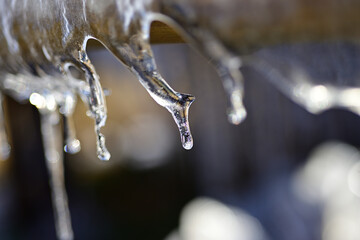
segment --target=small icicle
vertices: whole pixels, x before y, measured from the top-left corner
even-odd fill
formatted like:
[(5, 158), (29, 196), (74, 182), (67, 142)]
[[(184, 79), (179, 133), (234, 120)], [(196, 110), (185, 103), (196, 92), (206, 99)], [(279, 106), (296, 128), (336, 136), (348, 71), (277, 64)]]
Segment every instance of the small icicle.
[(64, 151), (68, 153), (73, 154), (77, 153), (81, 150), (81, 146), (80, 142), (76, 137), (76, 132), (72, 116), (76, 105), (76, 96), (71, 92), (66, 92), (65, 94), (64, 92), (63, 102), (59, 110), (62, 115), (64, 116), (63, 120), (64, 126), (65, 142)]
[(243, 91), (244, 93), (243, 84), (243, 77), (239, 69), (241, 65), (241, 61), (237, 57), (228, 58), (224, 59), (217, 65), (217, 69), (220, 77), (222, 80), (224, 88), (228, 96), (230, 105), (228, 111), (228, 120), (233, 124), (237, 125), (241, 123), (246, 118), (247, 114), (246, 110), (243, 104)]
[(104, 93), (99, 80), (99, 77), (96, 72), (94, 67), (91, 63), (84, 49), (79, 52), (79, 58), (82, 68), (85, 73), (87, 82), (91, 93), (87, 95), (87, 101), (89, 105), (89, 109), (91, 117), (95, 119), (95, 132), (97, 136), (97, 154), (99, 159), (105, 161), (109, 160), (111, 156), (105, 145), (105, 139), (104, 135), (99, 131), (105, 124), (107, 116), (107, 112), (105, 100)]
[(0, 158), (1, 160), (5, 160), (9, 157), (11, 148), (8, 142), (8, 140), (6, 132), (4, 116), (3, 105), (3, 95), (1, 91), (0, 92)]
[(244, 90), (243, 77), (240, 71), (240, 68), (242, 64), (240, 57), (235, 56), (229, 52), (223, 44), (215, 37), (211, 33), (207, 31), (199, 31), (199, 29), (194, 29), (194, 44), (202, 51), (205, 56), (207, 56), (215, 67), (222, 81), (223, 86), (226, 93), (228, 97), (229, 106), (227, 112), (228, 119), (230, 123), (238, 125), (246, 118), (247, 113), (245, 108), (243, 104), (243, 96)]
[[(68, 207), (67, 195), (65, 190), (63, 162), (62, 137), (59, 121), (59, 115), (56, 108), (53, 108), (52, 102), (54, 98), (52, 95), (44, 96), (39, 94), (33, 95), (31, 103), (38, 107), (41, 117), (41, 130), (44, 148), (45, 157), (50, 179), (50, 185), (52, 193), (52, 199), (54, 211), (55, 223), (57, 236), (59, 240), (73, 240), (73, 230), (72, 232), (70, 213)], [(36, 100), (33, 100), (35, 96)], [(37, 102), (37, 105), (33, 104)]]

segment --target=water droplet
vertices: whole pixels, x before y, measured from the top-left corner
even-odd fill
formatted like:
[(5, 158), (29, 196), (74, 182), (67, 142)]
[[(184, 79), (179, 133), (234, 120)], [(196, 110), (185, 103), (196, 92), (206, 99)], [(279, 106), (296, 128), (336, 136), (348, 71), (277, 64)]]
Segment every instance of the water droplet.
[(72, 117), (72, 115), (67, 115), (69, 116), (64, 116), (64, 124), (65, 142), (64, 151), (68, 153), (73, 154), (77, 153), (81, 150), (81, 146), (80, 142), (76, 137), (76, 133)]
[(96, 131), (97, 133), (98, 138), (97, 143), (97, 155), (100, 160), (104, 161), (108, 161), (110, 159), (111, 155), (107, 149), (105, 143), (105, 138), (98, 130)]
[(181, 139), (182, 145), (184, 149), (189, 150), (193, 147), (193, 139), (191, 135), (187, 133), (182, 133), (181, 135)]
[(184, 149), (189, 150), (193, 147), (193, 138), (191, 134), (190, 129), (188, 118), (188, 114), (189, 108), (192, 103), (195, 99), (193, 96), (185, 94), (178, 94), (180, 95), (179, 100), (178, 102), (174, 103), (167, 107), (170, 112), (171, 112), (174, 119), (178, 127), (180, 134), (182, 145)]
[(235, 125), (237, 125), (239, 124), (246, 119), (247, 113), (244, 107), (239, 107), (241, 108), (230, 109), (228, 114), (228, 118), (229, 122)]
[(78, 153), (81, 149), (81, 145), (79, 140), (77, 139), (71, 139), (73, 140), (68, 140), (66, 145), (64, 147), (64, 151), (68, 153), (73, 154)]
[(243, 78), (241, 73), (239, 69), (242, 62), (237, 58), (232, 57), (223, 57), (226, 59), (221, 59), (217, 65), (217, 69), (220, 77), (223, 83), (224, 88), (228, 96), (229, 101), (228, 118), (229, 122), (236, 125), (241, 123), (245, 119), (247, 115), (246, 110), (243, 104)]

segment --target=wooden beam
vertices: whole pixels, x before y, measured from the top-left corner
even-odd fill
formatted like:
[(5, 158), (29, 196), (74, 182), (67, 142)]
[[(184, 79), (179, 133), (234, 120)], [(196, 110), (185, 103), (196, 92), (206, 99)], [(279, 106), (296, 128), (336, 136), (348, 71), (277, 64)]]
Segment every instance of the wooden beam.
[(167, 43), (185, 43), (184, 39), (171, 28), (167, 25), (161, 22), (155, 21), (151, 24), (150, 37), (150, 41), (152, 44)]

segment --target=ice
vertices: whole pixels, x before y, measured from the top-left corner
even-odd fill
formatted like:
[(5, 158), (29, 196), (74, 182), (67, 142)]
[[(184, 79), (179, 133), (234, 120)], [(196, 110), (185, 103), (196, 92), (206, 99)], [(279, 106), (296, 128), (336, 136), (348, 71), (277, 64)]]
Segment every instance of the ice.
[(79, 57), (80, 65), (82, 69), (85, 73), (86, 78), (90, 91), (88, 95), (87, 94), (88, 99), (87, 100), (89, 107), (90, 116), (95, 119), (95, 132), (97, 136), (97, 154), (99, 159), (106, 161), (110, 159), (110, 154), (105, 145), (105, 137), (101, 134), (100, 130), (105, 124), (107, 116), (107, 112), (103, 90), (100, 84), (99, 77), (96, 73), (94, 67), (91, 63), (84, 49), (79, 52)]
[(65, 187), (64, 178), (63, 153), (62, 148), (62, 137), (60, 125), (60, 118), (56, 107), (50, 102), (53, 102), (53, 95), (48, 95), (32, 94), (30, 97), (31, 103), (38, 108), (41, 118), (41, 129), (45, 158), (50, 180), (50, 185), (52, 193), (52, 199), (54, 211), (55, 225), (58, 239), (63, 240), (73, 240), (73, 231), (72, 231), (70, 215)]
[[(105, 137), (100, 130), (106, 125), (107, 111), (104, 91), (97, 73), (87, 54), (87, 43), (90, 38), (100, 42), (115, 56), (135, 74), (141, 84), (155, 101), (170, 112), (179, 130), (183, 148), (190, 150), (193, 146), (193, 138), (190, 131), (189, 118), (189, 108), (195, 99), (192, 95), (178, 92), (171, 88), (158, 71), (150, 44), (150, 26), (153, 21), (162, 21), (169, 25), (181, 28), (189, 42), (213, 64), (222, 80), (223, 86), (228, 97), (228, 120), (234, 124), (240, 124), (246, 117), (246, 111), (243, 103), (244, 93), (243, 77), (240, 71), (243, 61), (240, 57), (242, 39), (251, 43), (263, 38), (250, 28), (244, 29), (233, 24), (240, 23), (246, 24), (246, 18), (259, 30), (266, 27), (271, 20), (289, 17), (287, 1), (279, 4), (281, 11), (276, 14), (260, 1), (249, 2), (232, 0), (207, 2), (207, 10), (203, 11), (201, 4), (197, 5), (197, 1), (161, 0), (108, 0), (104, 1), (92, 0), (85, 1), (67, 0), (36, 0), (18, 1), (2, 0), (0, 4), (0, 137), (0, 158), (7, 158), (10, 149), (6, 139), (2, 106), (2, 92), (21, 102), (28, 101), (40, 110), (41, 118), (43, 141), (52, 190), (57, 232), (59, 239), (73, 239), (63, 175), (63, 149), (68, 153), (75, 153), (81, 150), (80, 143), (76, 136), (72, 118), (78, 95), (88, 107), (88, 115), (94, 119), (98, 158), (105, 161), (110, 159), (110, 154), (105, 145)], [(303, 84), (291, 86), (284, 81), (275, 80), (286, 93), (310, 111), (316, 113), (333, 106), (344, 106), (359, 114), (359, 88), (337, 88), (323, 84)], [(84, 73), (85, 79), (79, 79), (71, 74), (70, 66)], [(65, 146), (62, 147), (63, 140), (60, 136), (60, 115), (63, 119)], [(267, 68), (260, 60), (260, 68)], [(288, 22), (278, 27), (288, 26)], [(298, 74), (302, 80), (304, 74)]]
[(244, 90), (243, 81), (243, 77), (240, 71), (240, 68), (242, 64), (240, 57), (233, 54), (228, 50), (211, 34), (207, 32), (202, 29), (194, 29), (193, 34), (194, 34), (195, 43), (198, 48), (204, 55), (208, 57), (216, 69), (222, 81), (224, 89), (228, 97), (229, 106), (227, 111), (228, 117), (229, 122), (236, 125), (241, 123), (245, 119), (247, 114), (245, 108), (243, 104)]
[[(11, 4), (7, 1), (1, 2), (2, 30), (0, 36), (0, 42), (3, 47), (0, 51), (0, 64), (2, 83), (5, 92), (22, 101), (26, 100), (34, 93), (40, 94), (45, 90), (54, 96), (55, 102), (64, 118), (65, 143), (64, 150), (69, 153), (77, 153), (80, 149), (80, 143), (75, 134), (74, 124), (71, 117), (76, 101), (75, 95), (79, 95), (82, 100), (88, 105), (90, 117), (94, 118), (97, 144), (97, 154), (100, 160), (109, 160), (110, 154), (105, 145), (105, 137), (100, 130), (105, 126), (107, 115), (105, 96), (99, 77), (86, 52), (87, 43), (90, 38), (99, 41), (135, 74), (154, 100), (170, 112), (179, 130), (182, 144), (185, 149), (191, 149), (193, 145), (193, 138), (191, 134), (189, 123), (189, 108), (195, 98), (190, 95), (177, 92), (169, 86), (158, 71), (149, 42), (149, 32), (152, 21), (160, 19), (170, 24), (169, 19), (158, 13), (158, 1), (146, 0), (124, 1), (118, 0), (101, 2), (95, 1), (51, 1), (29, 0), (25, 5), (15, 1)], [(239, 69), (241, 65), (241, 59), (229, 51), (208, 31), (197, 29), (188, 35), (193, 39), (192, 43), (212, 61), (222, 79), (225, 90), (229, 97), (229, 104), (228, 117), (231, 123), (238, 124), (246, 118), (246, 111), (242, 103), (243, 95), (243, 79)], [(84, 73), (85, 79), (75, 79), (69, 71), (69, 67), (74, 67)], [(23, 23), (18, 29), (14, 27), (19, 20)], [(106, 9), (110, 7), (116, 9), (109, 14)], [(88, 19), (89, 14), (92, 18)]]
[(73, 240), (73, 233), (71, 225), (71, 221), (64, 181), (63, 153), (61, 145), (62, 141), (59, 123), (59, 115), (55, 112), (40, 111), (41, 117), (41, 128), (46, 162), (49, 174), (51, 190), (52, 192), (52, 200), (54, 209), (55, 223), (58, 240)]
[[(57, 234), (58, 239), (73, 239), (70, 217), (64, 183), (63, 162), (63, 150), (68, 153), (77, 153), (81, 147), (75, 133), (74, 123), (72, 119), (78, 96), (88, 105), (88, 115), (94, 119), (94, 127), (97, 145), (96, 151), (99, 159), (105, 161), (110, 159), (110, 154), (105, 145), (105, 137), (101, 131), (105, 125), (107, 117), (107, 110), (104, 91), (101, 85), (99, 77), (86, 52), (87, 43), (89, 39), (95, 39), (101, 42), (137, 76), (139, 80), (154, 100), (169, 111), (173, 117), (180, 132), (182, 145), (186, 149), (192, 149), (193, 141), (188, 121), (189, 107), (194, 100), (193, 96), (176, 92), (166, 82), (158, 71), (149, 42), (149, 31), (152, 18), (152, 1), (137, 0), (133, 1), (59, 1), (29, 0), (24, 3), (17, 1), (0, 1), (0, 16), (1, 20), (0, 31), (0, 85), (3, 92), (21, 102), (28, 101), (39, 110), (41, 117), (42, 134), (46, 160), (49, 173)], [(0, 116), (0, 138), (3, 148), (7, 146), (3, 121), (2, 110)], [(71, 66), (83, 72), (85, 79), (78, 79), (70, 73)], [(61, 147), (63, 141), (60, 132), (60, 119), (63, 119), (65, 146)], [(109, 7), (117, 9), (109, 15), (105, 9)], [(0, 153), (4, 158), (8, 151), (3, 149)], [(18, 21), (23, 24), (17, 26)]]
[(65, 141), (64, 151), (68, 153), (73, 154), (77, 153), (81, 150), (81, 146), (80, 142), (76, 137), (75, 129), (73, 121), (72, 116), (68, 116), (64, 117)]

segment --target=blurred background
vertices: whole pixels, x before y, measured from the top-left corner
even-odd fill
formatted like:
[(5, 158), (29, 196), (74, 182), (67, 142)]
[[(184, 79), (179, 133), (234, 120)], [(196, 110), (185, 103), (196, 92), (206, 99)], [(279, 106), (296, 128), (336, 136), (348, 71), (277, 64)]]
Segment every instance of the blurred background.
[[(360, 159), (360, 117), (344, 109), (333, 109), (314, 116), (288, 98), (272, 84), (276, 68), (276, 75), (293, 82), (289, 65), (301, 68), (307, 77), (307, 81), (314, 84), (335, 83), (341, 86), (356, 86), (359, 75), (360, 48), (354, 44), (333, 42), (328, 44), (306, 44), (291, 46), (283, 46), (261, 50), (248, 57), (256, 59), (241, 67), (245, 80), (245, 105), (248, 111), (248, 118), (238, 126), (228, 124), (226, 114), (226, 99), (221, 82), (214, 70), (204, 58), (186, 44), (174, 44), (154, 45), (153, 49), (161, 74), (176, 91), (194, 94), (197, 98), (190, 110), (190, 123), (195, 142), (192, 150), (187, 151), (182, 148), (178, 131), (169, 113), (154, 102), (134, 76), (105, 49), (92, 50), (89, 55), (100, 76), (103, 87), (112, 90), (107, 100), (109, 114), (107, 124), (104, 130), (112, 157), (108, 163), (97, 160), (93, 120), (87, 117), (85, 105), (79, 101), (74, 118), (78, 136), (82, 144), (82, 151), (75, 155), (65, 155), (65, 177), (75, 239), (218, 240), (360, 240)], [(48, 179), (40, 136), (39, 116), (34, 107), (29, 104), (22, 105), (7, 97), (5, 109), (12, 148), (11, 159), (0, 162), (0, 240), (10, 240), (55, 239), (55, 231)], [(256, 57), (271, 64), (273, 68), (263, 68)]]

